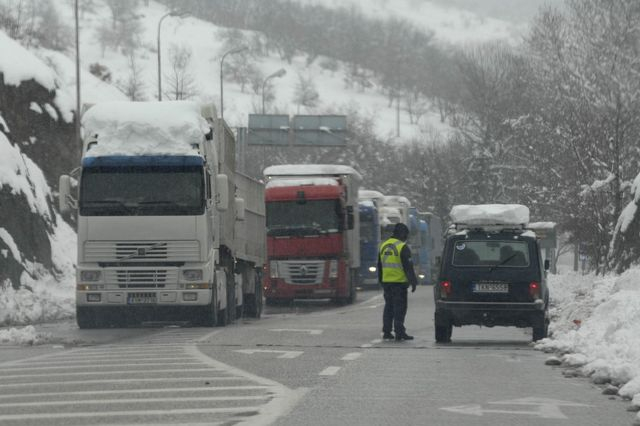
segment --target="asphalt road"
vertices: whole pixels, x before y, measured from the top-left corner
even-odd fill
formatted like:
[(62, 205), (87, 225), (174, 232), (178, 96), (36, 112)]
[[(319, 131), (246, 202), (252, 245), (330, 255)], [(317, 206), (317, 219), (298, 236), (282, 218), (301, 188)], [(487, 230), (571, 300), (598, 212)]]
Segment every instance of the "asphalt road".
[(360, 291), (355, 305), (338, 307), (327, 302), (297, 302), (289, 306), (268, 307), (261, 320), (241, 320), (227, 327), (210, 329), (165, 324), (106, 330), (80, 330), (71, 322), (41, 325), (36, 328), (51, 334), (50, 343), (32, 347), (0, 345), (0, 425), (109, 425), (204, 424), (302, 425), (632, 425), (636, 414), (626, 411), (629, 404), (618, 397), (602, 395), (602, 389), (585, 378), (566, 378), (564, 368), (544, 365), (549, 355), (532, 349), (529, 329), (454, 327), (452, 344), (434, 343), (432, 288), (420, 287), (410, 298), (406, 326), (416, 340), (404, 342), (381, 342), (382, 293), (375, 291)]

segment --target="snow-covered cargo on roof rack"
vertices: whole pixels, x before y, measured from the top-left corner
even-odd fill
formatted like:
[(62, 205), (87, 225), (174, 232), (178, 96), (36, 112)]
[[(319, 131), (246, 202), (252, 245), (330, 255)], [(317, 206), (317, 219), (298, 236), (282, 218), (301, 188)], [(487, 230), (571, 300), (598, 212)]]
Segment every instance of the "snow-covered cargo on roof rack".
[(190, 155), (197, 154), (199, 145), (210, 130), (207, 120), (203, 116), (203, 111), (199, 103), (188, 101), (169, 101), (165, 102), (105, 102), (91, 106), (84, 114), (82, 118), (85, 145), (84, 149), (87, 156), (114, 155)]
[(451, 220), (458, 228), (467, 226), (469, 227), (502, 226), (503, 227), (522, 227), (529, 222), (529, 211), (528, 207), (518, 204), (480, 204), (478, 205), (457, 205), (452, 207), (450, 214)]

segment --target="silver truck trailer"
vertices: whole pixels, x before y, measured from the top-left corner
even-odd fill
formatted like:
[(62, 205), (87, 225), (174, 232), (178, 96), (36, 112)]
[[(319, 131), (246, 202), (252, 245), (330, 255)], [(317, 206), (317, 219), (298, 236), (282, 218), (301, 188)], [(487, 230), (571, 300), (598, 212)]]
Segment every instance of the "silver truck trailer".
[[(91, 106), (83, 116), (83, 155), (77, 178), (65, 175), (60, 177), (60, 210), (64, 213), (77, 206), (78, 245), (76, 300), (77, 322), (81, 329), (122, 325), (127, 322), (179, 320), (205, 326), (224, 325), (242, 315), (259, 317), (262, 309), (261, 272), (264, 264), (266, 247), (265, 234), (264, 186), (259, 182), (236, 172), (234, 135), (211, 106), (202, 107), (194, 102), (110, 102)], [(78, 197), (71, 196), (72, 186), (77, 181)]]

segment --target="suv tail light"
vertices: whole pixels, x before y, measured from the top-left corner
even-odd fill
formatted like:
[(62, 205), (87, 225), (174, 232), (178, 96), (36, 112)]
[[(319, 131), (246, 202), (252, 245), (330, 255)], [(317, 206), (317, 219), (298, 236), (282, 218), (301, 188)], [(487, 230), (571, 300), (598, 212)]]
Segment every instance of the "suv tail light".
[(540, 289), (541, 291), (540, 284), (534, 281), (529, 284), (529, 292), (530, 296), (534, 299), (539, 299), (540, 297)]
[(441, 297), (445, 298), (451, 295), (452, 289), (451, 282), (449, 281), (441, 281), (440, 284), (440, 290)]

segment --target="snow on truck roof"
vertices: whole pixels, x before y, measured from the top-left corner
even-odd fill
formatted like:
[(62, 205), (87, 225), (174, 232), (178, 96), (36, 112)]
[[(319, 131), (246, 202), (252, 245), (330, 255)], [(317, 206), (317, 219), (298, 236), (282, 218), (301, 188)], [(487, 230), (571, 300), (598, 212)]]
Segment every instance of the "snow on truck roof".
[(291, 178), (271, 180), (266, 184), (266, 188), (282, 187), (299, 186), (338, 186), (338, 183), (336, 179), (330, 178), (308, 177), (310, 178)]
[(457, 205), (452, 207), (450, 214), (451, 220), (454, 224), (474, 226), (507, 225), (513, 225), (520, 226), (529, 223), (529, 210), (527, 206), (516, 204), (483, 204), (479, 205)]
[(358, 198), (361, 200), (382, 200), (384, 196), (381, 192), (373, 190), (361, 189), (358, 192)]
[(278, 165), (265, 168), (263, 173), (265, 177), (285, 177), (308, 176), (345, 175), (350, 175), (354, 177), (358, 180), (362, 180), (361, 176), (356, 170), (349, 166), (342, 165), (320, 164), (295, 164), (293, 165)]
[(383, 204), (386, 206), (395, 206), (410, 207), (411, 205), (410, 201), (406, 197), (397, 195), (387, 195), (389, 196), (384, 196), (383, 200)]
[(92, 141), (97, 134), (97, 143), (86, 152), (86, 156), (120, 155), (197, 155), (197, 149), (193, 147), (202, 142), (204, 136), (210, 131), (210, 127), (202, 115), (200, 104), (188, 101), (168, 101), (166, 102), (106, 102), (97, 104), (88, 109), (82, 118), (85, 138), (85, 143)]

